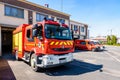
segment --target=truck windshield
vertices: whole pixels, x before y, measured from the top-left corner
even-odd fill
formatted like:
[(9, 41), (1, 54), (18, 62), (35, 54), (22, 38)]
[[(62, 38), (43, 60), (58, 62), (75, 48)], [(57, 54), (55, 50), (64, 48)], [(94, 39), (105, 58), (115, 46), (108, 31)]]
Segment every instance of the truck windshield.
[(71, 36), (69, 28), (61, 27), (59, 25), (55, 25), (47, 24), (45, 26), (45, 34), (46, 38), (59, 39), (66, 40), (64, 39), (71, 40), (72, 38), (72, 36)]

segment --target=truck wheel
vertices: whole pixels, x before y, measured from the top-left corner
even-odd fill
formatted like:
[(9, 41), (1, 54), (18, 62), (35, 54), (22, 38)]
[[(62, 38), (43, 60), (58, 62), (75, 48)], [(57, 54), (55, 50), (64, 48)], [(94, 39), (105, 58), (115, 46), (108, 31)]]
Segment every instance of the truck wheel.
[(36, 55), (34, 54), (32, 54), (30, 59), (30, 63), (31, 67), (35, 72), (39, 71), (39, 67), (37, 66)]
[(18, 61), (20, 61), (20, 58), (18, 56), (18, 51), (16, 51), (15, 55), (15, 59)]

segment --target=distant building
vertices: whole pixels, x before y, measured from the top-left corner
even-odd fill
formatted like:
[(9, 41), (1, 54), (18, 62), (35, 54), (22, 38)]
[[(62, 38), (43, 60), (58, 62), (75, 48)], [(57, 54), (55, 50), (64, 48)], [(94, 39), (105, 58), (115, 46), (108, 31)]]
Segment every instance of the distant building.
[(78, 22), (76, 21), (70, 20), (70, 29), (73, 30), (73, 37), (77, 39), (87, 39), (89, 36), (88, 25), (83, 23)]
[(117, 44), (120, 44), (120, 38), (117, 39)]
[(90, 38), (90, 39), (95, 40), (97, 40), (103, 43), (107, 43), (107, 39), (106, 36), (98, 36), (94, 38)]

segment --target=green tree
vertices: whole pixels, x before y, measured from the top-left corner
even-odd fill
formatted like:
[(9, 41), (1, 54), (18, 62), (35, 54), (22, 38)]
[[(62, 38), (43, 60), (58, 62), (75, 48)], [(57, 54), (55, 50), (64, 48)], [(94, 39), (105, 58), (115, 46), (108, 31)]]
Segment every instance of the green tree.
[(108, 34), (107, 39), (107, 44), (110, 45), (111, 45), (111, 38)]
[(112, 35), (112, 40), (111, 38), (112, 44), (113, 45), (117, 43), (117, 37), (114, 35)]

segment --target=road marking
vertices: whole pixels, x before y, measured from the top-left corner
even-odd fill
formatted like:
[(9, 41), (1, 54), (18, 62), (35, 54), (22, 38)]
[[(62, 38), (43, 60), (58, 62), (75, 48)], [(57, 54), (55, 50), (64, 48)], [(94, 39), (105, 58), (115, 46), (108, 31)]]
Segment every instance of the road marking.
[(120, 72), (116, 70), (109, 69), (105, 68), (103, 68), (103, 73), (111, 75), (116, 77), (120, 77)]
[(106, 54), (110, 56), (116, 60), (116, 61), (120, 62), (120, 60), (114, 56), (112, 55), (108, 52)]
[(114, 51), (114, 54), (118, 54), (116, 55), (120, 56), (120, 53), (119, 55), (118, 51)]

